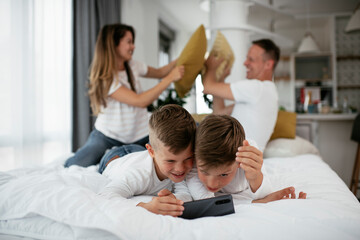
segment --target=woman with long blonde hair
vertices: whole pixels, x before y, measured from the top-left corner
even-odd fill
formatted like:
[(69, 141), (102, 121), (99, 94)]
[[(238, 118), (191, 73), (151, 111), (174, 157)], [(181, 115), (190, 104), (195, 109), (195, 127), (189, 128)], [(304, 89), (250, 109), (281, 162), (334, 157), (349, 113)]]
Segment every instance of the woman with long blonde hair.
[[(72, 165), (88, 166), (98, 164), (105, 151), (115, 146), (134, 143), (144, 146), (148, 141), (148, 123), (149, 115), (147, 108), (171, 83), (182, 78), (184, 71), (184, 66), (176, 66), (176, 60), (160, 68), (153, 68), (141, 62), (132, 59), (134, 49), (135, 33), (133, 27), (123, 24), (114, 24), (110, 25), (105, 25), (100, 31), (97, 40), (93, 59), (90, 72), (89, 96), (93, 113), (97, 118), (95, 123), (95, 127), (84, 146), (77, 150), (74, 156), (68, 159), (65, 164), (65, 168)], [(162, 78), (162, 80), (154, 87), (146, 91), (142, 91), (138, 77), (155, 78)]]

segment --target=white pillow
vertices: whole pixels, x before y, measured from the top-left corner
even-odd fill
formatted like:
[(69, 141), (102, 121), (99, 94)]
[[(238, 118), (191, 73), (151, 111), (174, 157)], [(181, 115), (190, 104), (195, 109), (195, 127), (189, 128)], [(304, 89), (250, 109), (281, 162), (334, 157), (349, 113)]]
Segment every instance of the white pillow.
[(281, 138), (279, 138), (269, 141), (265, 148), (264, 152), (263, 154), (264, 158), (279, 157), (290, 157), (303, 154), (311, 154), (320, 155), (318, 149), (310, 142), (296, 135), (295, 139)]

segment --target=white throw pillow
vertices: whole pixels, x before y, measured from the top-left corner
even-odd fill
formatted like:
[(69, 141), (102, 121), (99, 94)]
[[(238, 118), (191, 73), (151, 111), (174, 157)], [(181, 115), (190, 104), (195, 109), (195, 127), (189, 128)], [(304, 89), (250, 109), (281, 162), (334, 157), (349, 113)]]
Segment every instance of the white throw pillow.
[(279, 157), (290, 157), (303, 154), (311, 154), (320, 155), (318, 149), (310, 142), (296, 135), (295, 139), (279, 138), (269, 141), (265, 148), (265, 149), (263, 154), (264, 158)]

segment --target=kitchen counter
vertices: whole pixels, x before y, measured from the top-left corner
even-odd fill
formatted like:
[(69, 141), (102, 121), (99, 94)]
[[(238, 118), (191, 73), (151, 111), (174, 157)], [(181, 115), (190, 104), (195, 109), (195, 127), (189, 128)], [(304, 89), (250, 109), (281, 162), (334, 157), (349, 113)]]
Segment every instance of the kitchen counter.
[(357, 146), (356, 142), (352, 141), (350, 137), (352, 132), (353, 123), (358, 113), (354, 113), (352, 114), (297, 114), (297, 127), (296, 131), (297, 135), (311, 141), (319, 150), (320, 154), (325, 162), (337, 173), (348, 186), (350, 186), (352, 169), (353, 169)]
[(354, 120), (358, 113), (344, 114), (305, 114), (297, 113), (297, 120), (310, 120), (325, 121), (329, 121), (346, 120)]

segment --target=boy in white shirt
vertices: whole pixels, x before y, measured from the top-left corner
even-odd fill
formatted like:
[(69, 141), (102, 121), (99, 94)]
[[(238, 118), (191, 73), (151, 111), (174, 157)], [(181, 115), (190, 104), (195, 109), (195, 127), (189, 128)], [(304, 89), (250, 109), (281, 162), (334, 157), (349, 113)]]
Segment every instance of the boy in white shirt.
[[(186, 182), (190, 192), (194, 200), (212, 197), (223, 194), (238, 194), (247, 201), (263, 203), (278, 200), (285, 198), (295, 198), (295, 190), (292, 186), (273, 193), (272, 188), (263, 165), (263, 161), (262, 152), (250, 144), (245, 138), (245, 133), (243, 128), (239, 122), (233, 117), (226, 115), (209, 115), (200, 124), (197, 129), (196, 136), (195, 149), (196, 165), (186, 177)], [(300, 192), (299, 198), (306, 198), (306, 193)]]
[[(100, 172), (106, 167), (102, 174), (106, 176), (112, 180), (103, 190), (100, 194), (110, 198), (119, 197), (128, 198), (139, 195), (158, 195), (147, 203), (141, 202), (136, 205), (146, 209), (151, 212), (158, 214), (176, 216), (180, 216), (184, 210), (183, 201), (190, 201), (191, 197), (185, 184), (184, 179), (193, 166), (195, 134), (196, 128), (195, 122), (191, 115), (183, 108), (177, 105), (171, 104), (162, 107), (152, 114), (149, 121), (149, 137), (150, 143), (146, 145), (147, 150), (127, 154), (127, 148), (137, 148), (136, 145), (124, 146), (114, 149), (104, 156), (100, 164)], [(121, 156), (116, 156), (119, 152)], [(130, 152), (135, 150), (130, 149)], [(120, 157), (125, 154), (126, 156)]]

